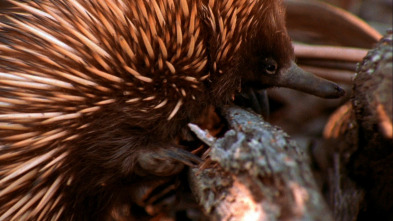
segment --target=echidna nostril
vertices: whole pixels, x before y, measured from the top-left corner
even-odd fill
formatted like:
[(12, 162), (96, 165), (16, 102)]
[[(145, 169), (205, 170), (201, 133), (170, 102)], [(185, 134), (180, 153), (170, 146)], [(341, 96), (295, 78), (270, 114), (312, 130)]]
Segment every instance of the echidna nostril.
[(340, 97), (345, 95), (346, 93), (346, 91), (340, 87), (338, 86), (336, 86), (336, 88), (338, 96), (340, 96)]

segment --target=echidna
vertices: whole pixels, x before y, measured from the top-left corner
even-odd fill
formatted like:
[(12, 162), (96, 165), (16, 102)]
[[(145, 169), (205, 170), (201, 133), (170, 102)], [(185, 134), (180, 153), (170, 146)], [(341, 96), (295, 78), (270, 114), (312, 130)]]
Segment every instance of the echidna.
[(28, 1), (6, 0), (15, 6), (13, 11), (3, 15), (6, 21), (0, 22), (0, 220), (96, 220), (103, 219), (124, 190), (140, 183), (147, 175), (165, 176), (177, 173), (183, 164), (192, 165), (198, 163), (200, 159), (187, 152), (173, 141), (188, 122), (198, 118), (203, 109), (210, 105), (220, 106), (231, 101), (234, 93), (242, 87), (264, 88), (274, 86), (283, 86), (298, 89), (324, 97), (339, 97), (343, 91), (335, 84), (315, 77), (302, 71), (293, 63), (294, 53), (284, 24), (284, 9), (280, 0), (36, 0)]

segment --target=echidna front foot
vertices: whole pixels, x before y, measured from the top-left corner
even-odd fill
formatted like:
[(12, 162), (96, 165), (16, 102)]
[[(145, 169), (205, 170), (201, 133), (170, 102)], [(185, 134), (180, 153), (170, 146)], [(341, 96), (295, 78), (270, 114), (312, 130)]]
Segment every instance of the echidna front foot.
[(240, 93), (236, 94), (235, 100), (235, 104), (241, 106), (245, 107), (249, 107), (255, 112), (262, 115), (263, 117), (268, 118), (270, 113), (269, 106), (269, 101), (268, 97), (267, 92), (266, 90), (257, 90), (250, 88), (246, 88), (245, 90)]
[(144, 150), (139, 153), (137, 157), (137, 166), (134, 172), (139, 175), (144, 175), (151, 174), (159, 176), (168, 176), (179, 173), (184, 167), (184, 165), (190, 166), (192, 167), (197, 165), (203, 161), (197, 156), (183, 149), (175, 147), (171, 147), (169, 148), (161, 148), (148, 150)]

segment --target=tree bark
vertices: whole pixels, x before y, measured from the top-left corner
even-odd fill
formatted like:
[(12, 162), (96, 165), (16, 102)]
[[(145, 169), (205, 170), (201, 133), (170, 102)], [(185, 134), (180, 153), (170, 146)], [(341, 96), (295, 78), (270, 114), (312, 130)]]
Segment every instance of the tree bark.
[(198, 201), (212, 220), (332, 220), (330, 213), (315, 182), (310, 168), (307, 154), (290, 140), (289, 136), (281, 130), (268, 124), (259, 116), (238, 107), (230, 107), (224, 110), (225, 117), (228, 121), (230, 129), (222, 138), (216, 140), (199, 129), (191, 125), (192, 130), (196, 133), (199, 138), (211, 146), (210, 155), (210, 168), (192, 169), (190, 175), (191, 188)]
[[(371, 50), (360, 64), (354, 83), (351, 101), (339, 109), (330, 119), (325, 129), (325, 136), (329, 143), (324, 148), (329, 149), (331, 159), (334, 158), (327, 170), (336, 172), (329, 174), (330, 197), (329, 201), (336, 220), (393, 220), (393, 205), (392, 201), (393, 195), (393, 164), (392, 103), (393, 90), (392, 77), (393, 70), (392, 31), (379, 42), (375, 49)], [(349, 212), (348, 207), (356, 208)]]

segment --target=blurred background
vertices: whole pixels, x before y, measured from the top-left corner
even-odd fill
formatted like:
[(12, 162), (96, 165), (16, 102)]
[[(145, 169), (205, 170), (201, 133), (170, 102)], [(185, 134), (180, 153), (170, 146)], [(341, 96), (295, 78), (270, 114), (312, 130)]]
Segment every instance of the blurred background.
[(365, 20), (372, 26), (382, 33), (384, 33), (387, 28), (392, 28), (392, 20), (393, 0), (324, 0), (327, 2), (349, 11), (357, 15), (361, 18)]

